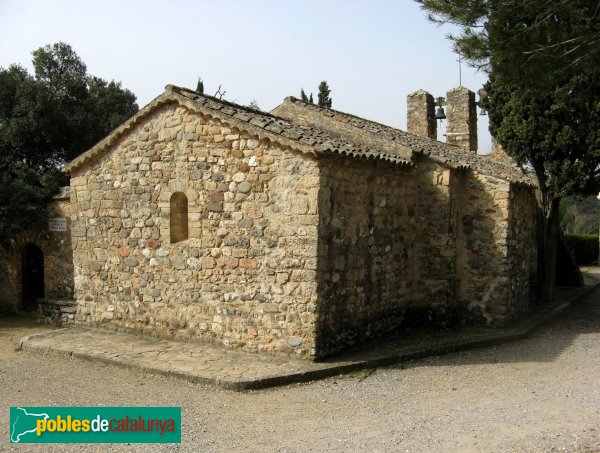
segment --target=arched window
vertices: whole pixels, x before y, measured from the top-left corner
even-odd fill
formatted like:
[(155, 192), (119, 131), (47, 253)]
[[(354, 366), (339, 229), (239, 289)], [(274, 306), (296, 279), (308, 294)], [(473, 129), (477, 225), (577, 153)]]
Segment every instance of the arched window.
[(175, 192), (170, 199), (170, 242), (173, 243), (179, 242), (188, 239), (188, 200), (185, 194), (181, 192)]

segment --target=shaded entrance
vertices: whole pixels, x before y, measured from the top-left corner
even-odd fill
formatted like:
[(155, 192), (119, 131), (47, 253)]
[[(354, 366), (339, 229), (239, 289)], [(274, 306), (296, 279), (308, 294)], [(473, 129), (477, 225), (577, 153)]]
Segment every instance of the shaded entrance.
[(37, 307), (37, 299), (44, 299), (44, 255), (41, 249), (34, 244), (30, 243), (23, 248), (22, 253), (22, 306), (25, 311), (34, 311)]

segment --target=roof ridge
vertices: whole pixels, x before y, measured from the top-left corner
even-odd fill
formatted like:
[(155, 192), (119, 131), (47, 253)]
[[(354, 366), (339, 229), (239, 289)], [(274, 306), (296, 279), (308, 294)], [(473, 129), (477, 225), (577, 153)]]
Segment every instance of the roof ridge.
[[(416, 135), (409, 132), (375, 121), (365, 118), (359, 116), (354, 114), (341, 111), (335, 109), (318, 106), (317, 104), (307, 102), (297, 98), (293, 96), (289, 96), (284, 99), (284, 101), (289, 99), (290, 101), (300, 103), (323, 112), (332, 112), (346, 116), (351, 117), (355, 119), (368, 122), (375, 125), (387, 128), (392, 129), (403, 134), (412, 135)], [(435, 142), (442, 143), (436, 140), (428, 139)], [(454, 146), (453, 144), (448, 146)], [(422, 138), (424, 137), (416, 136)]]
[(254, 109), (245, 105), (237, 104), (233, 102), (213, 96), (198, 92), (185, 87), (175, 86), (177, 85), (168, 84), (165, 88), (165, 92), (173, 92), (181, 95), (187, 97), (192, 98), (193, 95), (197, 98), (205, 98), (215, 102), (245, 111), (249, 113), (256, 114), (260, 114), (266, 116), (277, 118), (277, 117), (269, 112), (264, 111), (259, 109)]
[(63, 170), (70, 173), (103, 153), (140, 122), (162, 105), (175, 102), (193, 111), (224, 122), (237, 129), (242, 130), (254, 137), (279, 143), (281, 146), (307, 154), (333, 153), (355, 157), (380, 159), (399, 164), (412, 163), (401, 156), (373, 146), (366, 146), (341, 137), (336, 137), (329, 133), (309, 125), (298, 125), (288, 120), (266, 112), (256, 110), (211, 96), (201, 94), (191, 90), (167, 84), (165, 91), (90, 149), (74, 159)]
[[(356, 115), (312, 104), (289, 95), (280, 107), (289, 102), (291, 105), (298, 104), (302, 107), (312, 110), (325, 116), (331, 117), (340, 116), (351, 120), (345, 123), (360, 129), (366, 133), (373, 134), (388, 133), (388, 142), (406, 146), (414, 152), (424, 154), (436, 162), (458, 168), (471, 168), (484, 174), (495, 176), (515, 182), (521, 182), (532, 185), (531, 176), (513, 160), (499, 160), (487, 155), (480, 155), (455, 145), (424, 137), (381, 123), (376, 122)], [(502, 170), (504, 175), (498, 176), (496, 170)]]

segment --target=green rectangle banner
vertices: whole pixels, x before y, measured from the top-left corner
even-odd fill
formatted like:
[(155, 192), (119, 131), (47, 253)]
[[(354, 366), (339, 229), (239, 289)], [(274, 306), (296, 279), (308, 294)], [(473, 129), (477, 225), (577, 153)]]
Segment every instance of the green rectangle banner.
[(181, 443), (181, 407), (10, 407), (10, 443)]

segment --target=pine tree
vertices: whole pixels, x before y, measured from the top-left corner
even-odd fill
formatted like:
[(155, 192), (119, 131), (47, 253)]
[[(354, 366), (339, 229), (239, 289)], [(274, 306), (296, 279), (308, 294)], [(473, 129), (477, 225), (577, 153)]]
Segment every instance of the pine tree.
[(438, 23), (450, 23), (458, 27), (460, 33), (450, 36), (456, 49), (470, 65), (487, 71), (490, 78), (486, 88), (488, 96), (485, 102), (490, 121), (490, 129), (508, 154), (515, 158), (518, 163), (534, 171), (538, 184), (538, 206), (543, 215), (538, 238), (538, 287), (542, 289), (540, 299), (544, 302), (552, 302), (555, 274), (556, 247), (558, 234), (558, 208), (561, 197), (577, 194), (582, 195), (596, 194), (600, 189), (600, 88), (598, 81), (600, 74), (600, 19), (597, 3), (587, 0), (553, 1), (539, 0), (466, 1), (461, 0), (417, 0), (428, 13), (431, 20)]
[(332, 104), (332, 99), (330, 96), (331, 91), (326, 81), (323, 81), (319, 84), (318, 103), (319, 107), (331, 108)]

